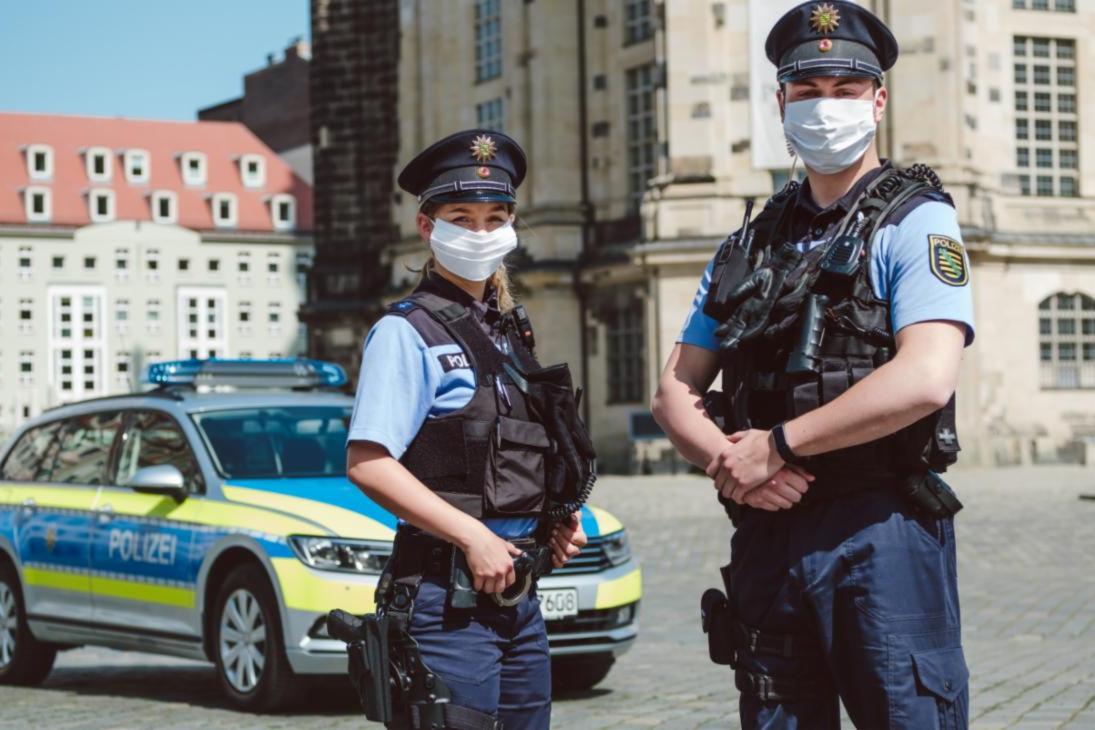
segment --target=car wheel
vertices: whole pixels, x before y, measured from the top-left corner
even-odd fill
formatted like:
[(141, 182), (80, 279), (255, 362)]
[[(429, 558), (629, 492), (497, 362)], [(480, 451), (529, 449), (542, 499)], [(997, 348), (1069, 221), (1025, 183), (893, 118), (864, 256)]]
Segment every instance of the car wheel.
[(216, 599), (213, 620), (215, 660), (222, 689), (231, 703), (240, 709), (252, 712), (270, 712), (287, 706), (297, 698), (301, 682), (291, 670), (286, 655), (277, 602), (264, 570), (259, 565), (249, 564), (235, 568), (223, 583)]
[(41, 683), (52, 669), (57, 651), (55, 646), (36, 640), (31, 634), (26, 620), (24, 603), (17, 574), (13, 566), (5, 562), (0, 564), (0, 684), (9, 684), (29, 686)]
[(615, 657), (610, 654), (598, 654), (582, 657), (569, 657), (552, 659), (552, 682), (554, 691), (569, 692), (587, 690), (592, 688), (607, 677), (615, 661)]

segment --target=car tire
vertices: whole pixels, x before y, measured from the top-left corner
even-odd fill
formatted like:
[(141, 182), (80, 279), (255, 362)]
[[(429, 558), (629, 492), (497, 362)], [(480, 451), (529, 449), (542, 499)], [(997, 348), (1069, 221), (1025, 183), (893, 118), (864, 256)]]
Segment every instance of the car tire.
[(231, 571), (222, 584), (215, 600), (212, 621), (214, 659), (221, 688), (231, 704), (238, 709), (250, 712), (272, 712), (289, 706), (300, 697), (302, 680), (293, 673), (287, 659), (277, 600), (265, 572), (258, 564), (244, 564)]
[(10, 563), (0, 561), (0, 684), (30, 686), (40, 684), (50, 673), (56, 657), (57, 649), (54, 645), (36, 640), (30, 632), (25, 613), (25, 606), (17, 573)]
[(553, 691), (570, 692), (589, 690), (606, 678), (615, 661), (615, 657), (610, 654), (597, 654), (588, 656), (556, 658), (552, 660), (552, 675)]

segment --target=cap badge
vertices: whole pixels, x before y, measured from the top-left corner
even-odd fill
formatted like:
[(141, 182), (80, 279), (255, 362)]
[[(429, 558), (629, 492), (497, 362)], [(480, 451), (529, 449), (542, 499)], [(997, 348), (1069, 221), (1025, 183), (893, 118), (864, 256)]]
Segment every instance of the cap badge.
[(484, 179), (490, 177), (490, 168), (485, 166), (481, 166), (476, 170), (478, 177)]
[(832, 3), (820, 3), (813, 8), (810, 18), (810, 24), (812, 29), (819, 33), (827, 34), (836, 30), (839, 26), (841, 20), (837, 9)]
[(822, 53), (827, 53), (832, 50), (833, 44), (831, 40), (827, 38), (824, 38), (818, 42), (818, 50)]
[(478, 162), (483, 163), (494, 159), (498, 149), (496, 142), (491, 137), (484, 135), (476, 137), (470, 149), (473, 158)]

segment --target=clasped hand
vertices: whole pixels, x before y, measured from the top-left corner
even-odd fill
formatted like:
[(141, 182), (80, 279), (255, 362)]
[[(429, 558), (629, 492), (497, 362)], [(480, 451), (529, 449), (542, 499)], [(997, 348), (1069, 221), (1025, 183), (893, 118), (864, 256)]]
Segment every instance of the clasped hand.
[(751, 429), (731, 434), (723, 448), (712, 460), (705, 470), (722, 496), (739, 504), (770, 511), (791, 508), (800, 501), (815, 477), (800, 467), (785, 463), (778, 453), (769, 431)]

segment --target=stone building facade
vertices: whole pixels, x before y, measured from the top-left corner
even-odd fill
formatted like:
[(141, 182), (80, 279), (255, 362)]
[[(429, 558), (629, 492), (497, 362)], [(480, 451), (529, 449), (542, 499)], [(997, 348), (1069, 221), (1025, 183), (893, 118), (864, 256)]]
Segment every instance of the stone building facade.
[(316, 262), (309, 278), (308, 299), (298, 314), (309, 329), (309, 350), (313, 355), (337, 361), (356, 373), (365, 332), (380, 314), (390, 291), (389, 264), (382, 259), (384, 250), (394, 245), (398, 236), (391, 214), (396, 166), (402, 122), (397, 110), (399, 47), (401, 34), (399, 0), (311, 0), (313, 56), (311, 63), (311, 124), (314, 161)]
[[(523, 249), (516, 266), (522, 294), (538, 329), (542, 360), (569, 360), (586, 384), (590, 418), (599, 449), (610, 467), (639, 469), (656, 465), (668, 446), (652, 430), (647, 408), (659, 371), (674, 344), (703, 268), (724, 236), (739, 225), (746, 199), (761, 201), (786, 182), (789, 162), (758, 164), (765, 129), (779, 129), (772, 101), (774, 69), (763, 58), (749, 20), (786, 0), (695, 2), (643, 0), (452, 0), (400, 0), (396, 170), (424, 145), (457, 129), (481, 126), (502, 130), (519, 140), (529, 153), (530, 175), (520, 192), (519, 228)], [(1095, 9), (1067, 0), (874, 0), (865, 3), (889, 22), (904, 52), (887, 79), (892, 101), (879, 138), (883, 155), (899, 163), (926, 162), (934, 167), (955, 199), (972, 262), (978, 336), (965, 358), (959, 404), (966, 464), (1079, 458), (1095, 437), (1095, 156), (1083, 152), (1095, 145), (1095, 78), (1083, 71), (1095, 52)], [(412, 229), (415, 201), (396, 193), (392, 219), (402, 242), (385, 248), (381, 259), (393, 292), (409, 286), (427, 253)]]

